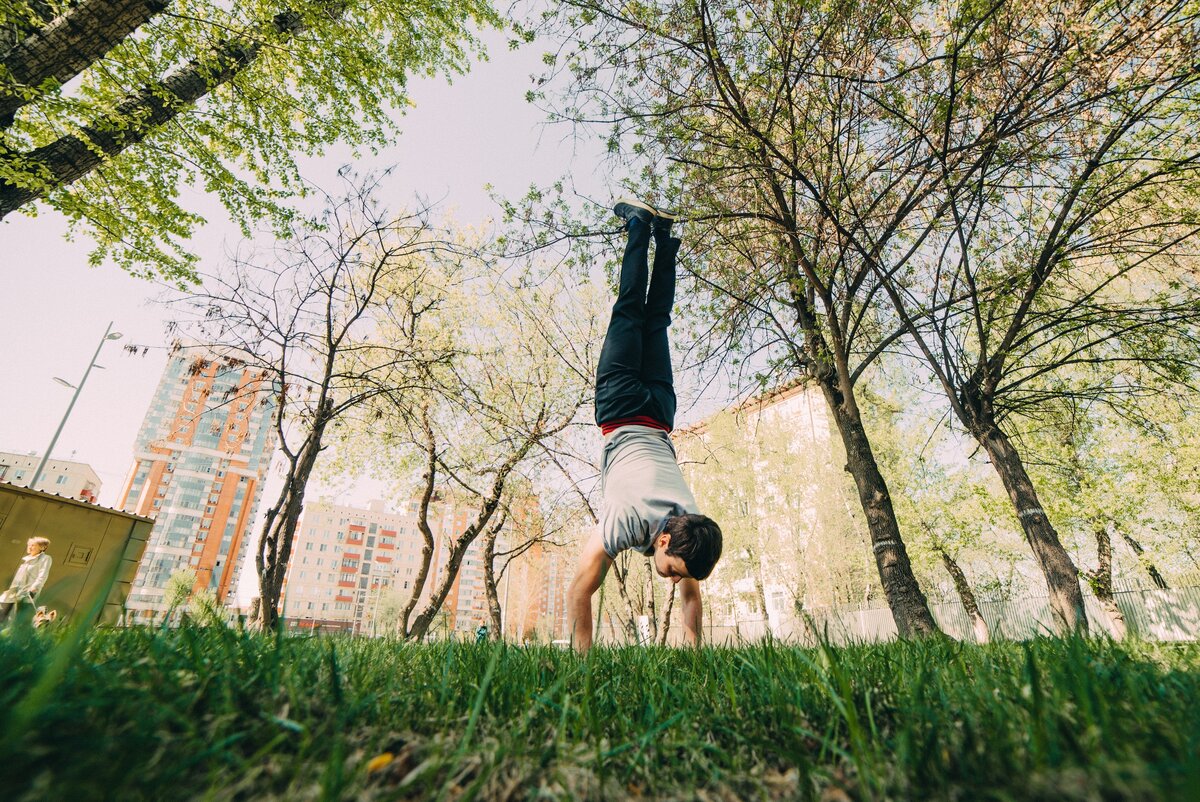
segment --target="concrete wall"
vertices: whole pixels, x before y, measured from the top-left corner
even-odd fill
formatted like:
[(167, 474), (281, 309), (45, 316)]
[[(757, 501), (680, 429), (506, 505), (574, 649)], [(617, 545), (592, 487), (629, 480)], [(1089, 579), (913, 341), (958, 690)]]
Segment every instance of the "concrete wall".
[(59, 621), (87, 610), (115, 577), (98, 617), (99, 623), (116, 624), (121, 618), (125, 602), (152, 527), (153, 520), (0, 482), (0, 590), (8, 587), (25, 551), (28, 537), (45, 536), (52, 541), (48, 551), (53, 560), (50, 574), (36, 604), (58, 611)]

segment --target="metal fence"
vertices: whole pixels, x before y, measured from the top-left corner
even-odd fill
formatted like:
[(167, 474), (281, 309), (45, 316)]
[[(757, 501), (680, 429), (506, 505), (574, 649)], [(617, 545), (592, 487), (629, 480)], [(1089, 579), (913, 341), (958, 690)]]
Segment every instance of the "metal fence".
[[(892, 640), (898, 635), (891, 612), (887, 607), (857, 610), (814, 610), (806, 617), (790, 617), (769, 628), (765, 620), (744, 620), (729, 624), (715, 624), (705, 627), (706, 642), (719, 645), (731, 645), (758, 640), (769, 635), (779, 640), (814, 645), (820, 636), (834, 644), (869, 643)], [(1162, 590), (1146, 589), (1122, 591), (1114, 594), (1117, 605), (1124, 616), (1129, 636), (1147, 640), (1166, 641), (1195, 640), (1200, 632), (1200, 586)], [(1048, 597), (980, 602), (980, 610), (993, 639), (1021, 640), (1055, 633)], [(933, 617), (946, 634), (964, 641), (974, 641), (973, 625), (960, 603), (930, 604)], [(1085, 592), (1085, 604), (1092, 633), (1112, 634), (1108, 618), (1094, 597)]]

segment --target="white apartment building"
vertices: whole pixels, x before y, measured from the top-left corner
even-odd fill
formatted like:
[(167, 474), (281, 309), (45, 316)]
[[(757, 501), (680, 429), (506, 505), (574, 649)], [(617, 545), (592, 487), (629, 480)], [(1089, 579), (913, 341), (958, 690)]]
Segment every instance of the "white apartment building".
[[(95, 471), (88, 464), (67, 460), (49, 459), (34, 489), (90, 503), (96, 503), (102, 483)], [(35, 453), (21, 454), (9, 452), (0, 452), (0, 481), (27, 488), (42, 457)]]
[[(846, 503), (822, 503), (817, 494), (823, 489), (841, 487), (841, 463), (832, 462), (840, 446), (834, 443), (828, 407), (819, 388), (812, 384), (796, 383), (750, 399), (727, 411), (722, 427), (714, 427), (713, 418), (673, 434), (683, 471), (702, 510), (709, 512), (709, 498), (724, 496), (728, 508), (728, 487), (739, 486), (747, 492), (736, 520), (717, 521), (727, 530), (727, 541), (738, 524), (752, 531), (753, 551), (741, 552), (733, 538), (705, 587), (706, 601), (711, 607), (713, 620), (762, 620), (773, 629), (792, 615), (794, 590), (804, 562), (818, 555), (809, 546), (820, 531), (831, 531), (845, 515)], [(707, 477), (723, 471), (730, 479), (716, 488), (697, 476), (700, 465), (708, 468)], [(761, 595), (767, 610), (761, 611), (750, 599)], [(753, 557), (749, 564), (742, 558), (749, 554)]]

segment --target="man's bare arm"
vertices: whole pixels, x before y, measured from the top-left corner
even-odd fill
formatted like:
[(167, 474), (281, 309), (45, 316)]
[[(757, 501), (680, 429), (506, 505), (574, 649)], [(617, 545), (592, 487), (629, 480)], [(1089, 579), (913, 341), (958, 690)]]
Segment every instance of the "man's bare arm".
[(684, 633), (684, 642), (690, 645), (700, 645), (702, 626), (702, 602), (699, 582), (691, 578), (684, 578), (679, 581), (678, 586), (681, 594), (682, 608), (682, 618)]
[(597, 531), (587, 540), (580, 557), (575, 575), (568, 592), (568, 614), (574, 648), (581, 654), (585, 654), (591, 647), (593, 636), (593, 625), (591, 611), (591, 597), (600, 586), (612, 561), (603, 548), (601, 537)]

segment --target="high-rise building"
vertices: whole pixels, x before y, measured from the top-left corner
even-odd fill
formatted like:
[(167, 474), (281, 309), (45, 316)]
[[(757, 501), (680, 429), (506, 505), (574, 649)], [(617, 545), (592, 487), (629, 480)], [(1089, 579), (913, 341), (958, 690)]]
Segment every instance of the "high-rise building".
[[(400, 607), (409, 600), (419, 572), (424, 539), (418, 527), (418, 506), (414, 501), (389, 511), (383, 501), (372, 501), (367, 508), (340, 505), (323, 500), (306, 504), (296, 531), (284, 587), (282, 616), (289, 628), (351, 631), (366, 634), (393, 634)], [(430, 630), (470, 633), (488, 620), (482, 561), (482, 538), (470, 546), (441, 609), (441, 620)], [(448, 539), (466, 528), (468, 513), (436, 502), (430, 510), (430, 527), (435, 539), (434, 556), (415, 614), (442, 581), (447, 569)]]
[(197, 574), (193, 591), (212, 591), (221, 603), (233, 604), (245, 552), (274, 445), (273, 416), (276, 402), (272, 387), (260, 370), (247, 364), (238, 352), (215, 350), (176, 343), (137, 437), (134, 462), (121, 494), (120, 507), (128, 512), (157, 519), (126, 606), (133, 620), (147, 620), (166, 611), (169, 602), (164, 597), (168, 579), (177, 571), (189, 569)]
[(520, 641), (536, 639), (548, 641), (569, 638), (567, 610), (567, 593), (577, 558), (576, 549), (536, 541), (505, 569), (505, 576), (499, 583), (498, 591), (504, 613), (505, 634), (509, 639)]
[[(58, 459), (49, 459), (44, 467), (35, 489), (91, 503), (97, 502), (101, 484), (99, 477), (91, 467), (84, 463)], [(28, 486), (41, 459), (36, 453), (24, 454), (0, 452), (0, 480), (17, 486)]]

